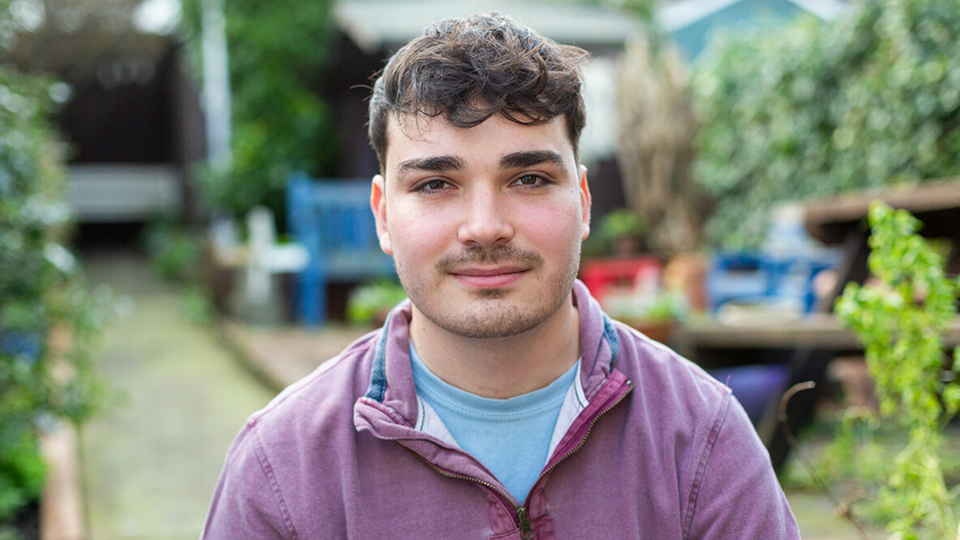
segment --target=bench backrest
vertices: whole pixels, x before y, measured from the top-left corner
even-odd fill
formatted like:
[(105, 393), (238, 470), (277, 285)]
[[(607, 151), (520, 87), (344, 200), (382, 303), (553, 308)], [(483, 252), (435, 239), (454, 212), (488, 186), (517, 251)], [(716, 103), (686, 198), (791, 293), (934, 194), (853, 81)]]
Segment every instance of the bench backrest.
[(340, 274), (355, 270), (360, 274), (369, 272), (371, 266), (382, 267), (389, 262), (389, 257), (380, 250), (374, 218), (370, 209), (370, 179), (341, 179), (316, 181), (302, 173), (295, 173), (291, 177), (287, 187), (287, 214), (289, 231), (309, 251), (311, 258), (310, 265), (326, 266), (325, 273)]

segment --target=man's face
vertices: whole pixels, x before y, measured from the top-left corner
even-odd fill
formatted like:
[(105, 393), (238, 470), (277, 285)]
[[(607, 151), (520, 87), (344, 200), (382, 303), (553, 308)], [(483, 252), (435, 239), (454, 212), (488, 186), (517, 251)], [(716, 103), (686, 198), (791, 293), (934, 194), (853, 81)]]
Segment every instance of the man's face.
[(584, 168), (578, 169), (562, 117), (538, 126), (520, 125), (497, 115), (470, 129), (453, 127), (441, 118), (406, 118), (402, 124), (392, 119), (388, 125), (384, 175), (374, 178), (371, 199), (382, 249), (393, 256), (400, 279), (416, 310), (431, 323), (457, 335), (476, 338), (508, 337), (532, 329), (556, 313), (568, 298), (578, 269), (581, 242), (589, 233), (590, 199)]

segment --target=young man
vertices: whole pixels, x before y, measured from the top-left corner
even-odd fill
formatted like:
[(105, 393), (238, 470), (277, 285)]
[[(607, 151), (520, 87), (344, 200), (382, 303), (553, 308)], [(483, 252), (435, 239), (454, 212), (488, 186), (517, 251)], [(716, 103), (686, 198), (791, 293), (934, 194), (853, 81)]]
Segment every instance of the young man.
[(382, 169), (372, 183), (371, 202), (383, 251), (391, 254), (409, 299), (394, 309), (384, 327), (360, 340), (250, 418), (229, 452), (202, 537), (212, 540), (265, 539), (792, 539), (800, 536), (766, 453), (741, 407), (725, 387), (667, 348), (606, 317), (576, 276), (581, 242), (589, 233), (590, 198), (585, 169), (578, 164), (577, 143), (585, 119), (577, 65), (583, 51), (558, 45), (501, 15), (443, 21), (397, 52), (376, 82), (370, 104), (369, 132)]

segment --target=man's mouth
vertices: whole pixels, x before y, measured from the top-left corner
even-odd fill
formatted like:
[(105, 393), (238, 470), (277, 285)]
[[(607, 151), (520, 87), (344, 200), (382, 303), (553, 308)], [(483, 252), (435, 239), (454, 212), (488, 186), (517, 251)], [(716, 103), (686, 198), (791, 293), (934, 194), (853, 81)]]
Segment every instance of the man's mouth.
[(469, 287), (482, 289), (501, 288), (511, 285), (523, 277), (530, 269), (518, 266), (498, 266), (496, 267), (470, 267), (453, 269), (449, 273), (459, 282)]

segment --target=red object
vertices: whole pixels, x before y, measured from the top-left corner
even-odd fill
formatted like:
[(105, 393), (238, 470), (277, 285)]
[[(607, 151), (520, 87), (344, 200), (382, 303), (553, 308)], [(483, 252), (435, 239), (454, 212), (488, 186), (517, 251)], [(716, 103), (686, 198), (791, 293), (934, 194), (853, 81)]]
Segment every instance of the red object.
[(639, 257), (590, 259), (583, 262), (580, 269), (580, 278), (594, 297), (601, 300), (610, 287), (622, 286), (632, 287), (637, 273), (652, 271), (661, 272), (663, 267), (661, 261), (653, 256), (637, 256)]

